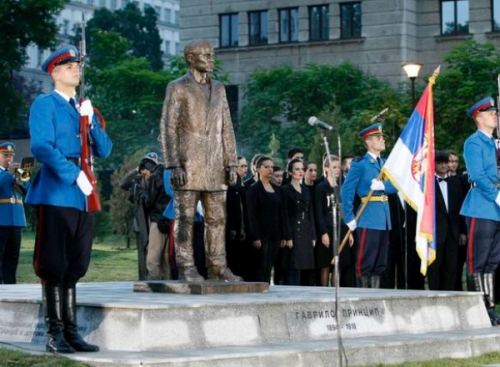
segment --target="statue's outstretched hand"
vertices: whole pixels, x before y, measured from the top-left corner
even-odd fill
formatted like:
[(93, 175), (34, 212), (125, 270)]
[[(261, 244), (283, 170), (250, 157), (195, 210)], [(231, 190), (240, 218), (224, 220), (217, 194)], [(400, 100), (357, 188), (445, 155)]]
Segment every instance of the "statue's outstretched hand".
[(228, 183), (230, 186), (234, 186), (236, 184), (237, 180), (237, 176), (236, 167), (232, 166), (231, 166), (227, 168), (228, 178)]
[(185, 185), (187, 181), (186, 174), (185, 170), (181, 167), (177, 167), (172, 170), (171, 175), (171, 184), (175, 187), (180, 187)]

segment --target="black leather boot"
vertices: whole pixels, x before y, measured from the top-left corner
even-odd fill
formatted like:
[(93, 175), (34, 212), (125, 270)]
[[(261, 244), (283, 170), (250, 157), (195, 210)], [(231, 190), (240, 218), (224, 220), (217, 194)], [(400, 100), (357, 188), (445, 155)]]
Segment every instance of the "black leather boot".
[(68, 354), (76, 352), (66, 340), (63, 333), (62, 308), (62, 292), (61, 287), (52, 285), (42, 285), (42, 299), (44, 316), (47, 329), (47, 337), (46, 350), (47, 352)]
[(63, 311), (64, 333), (64, 337), (74, 350), (81, 352), (98, 352), (100, 348), (96, 345), (88, 344), (80, 335), (77, 330), (76, 301), (76, 290), (74, 286), (69, 288), (63, 287)]
[(371, 288), (380, 288), (380, 276), (376, 275), (372, 275), (370, 281), (371, 279)]
[(495, 274), (493, 273), (486, 273), (483, 275), (484, 283), (485, 303), (491, 322), (493, 326), (500, 325), (500, 315), (497, 314), (495, 310), (495, 284), (494, 280)]
[(483, 278), (481, 273), (473, 273), (467, 275), (467, 285), (468, 291), (479, 292), (483, 293), (484, 295), (484, 287)]
[(358, 288), (370, 288), (370, 280), (371, 280), (369, 276), (362, 276), (356, 278), (356, 283)]

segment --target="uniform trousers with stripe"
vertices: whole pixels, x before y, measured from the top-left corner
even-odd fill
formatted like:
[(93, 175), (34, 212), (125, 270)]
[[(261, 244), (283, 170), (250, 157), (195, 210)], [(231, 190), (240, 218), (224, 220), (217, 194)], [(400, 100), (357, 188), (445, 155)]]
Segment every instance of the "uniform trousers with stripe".
[(479, 273), (494, 273), (500, 262), (500, 222), (486, 219), (466, 217), (466, 221), (468, 230), (468, 240), (466, 265), (468, 274)]
[(387, 266), (389, 242), (389, 231), (364, 228), (357, 228), (356, 232), (359, 243), (357, 247), (356, 266), (356, 277), (369, 276), (379, 276), (383, 273)]
[(94, 234), (94, 215), (74, 208), (45, 205), (36, 206), (37, 217), (37, 229), (34, 256), (34, 266), (35, 272), (44, 285), (50, 284), (69, 288), (75, 286), (78, 280), (86, 274), (90, 261), (91, 251)]

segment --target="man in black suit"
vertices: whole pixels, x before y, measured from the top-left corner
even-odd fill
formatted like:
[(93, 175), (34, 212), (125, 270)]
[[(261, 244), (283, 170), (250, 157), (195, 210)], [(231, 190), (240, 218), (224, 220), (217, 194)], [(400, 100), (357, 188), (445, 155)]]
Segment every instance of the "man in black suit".
[(465, 246), (466, 242), (466, 228), (464, 218), (459, 215), (464, 197), (460, 181), (456, 177), (448, 176), (449, 166), (449, 155), (444, 152), (437, 151), (435, 155), (435, 162), (436, 182), (435, 189), (436, 211), (436, 258), (432, 264), (428, 267), (428, 281), (429, 289), (434, 290), (454, 290), (456, 282), (458, 265), (458, 250), (459, 246)]

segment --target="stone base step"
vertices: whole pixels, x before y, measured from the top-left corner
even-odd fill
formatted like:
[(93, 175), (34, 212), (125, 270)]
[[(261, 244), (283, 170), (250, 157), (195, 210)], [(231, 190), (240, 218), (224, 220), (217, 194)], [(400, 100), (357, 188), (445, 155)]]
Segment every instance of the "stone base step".
[[(123, 366), (172, 367), (304, 367), (340, 367), (338, 344), (336, 340), (321, 340), (271, 344), (256, 346), (244, 346), (157, 352), (102, 351), (98, 353), (79, 353), (63, 356), (97, 367)], [(388, 336), (343, 339), (343, 366), (355, 366), (404, 363), (445, 358), (468, 358), (500, 350), (500, 327), (482, 329), (416, 334), (405, 334)], [(2, 347), (9, 347), (32, 353), (42, 353), (44, 349), (43, 345), (31, 343), (3, 343)]]
[[(133, 292), (133, 282), (114, 283), (82, 283), (77, 286), (78, 318), (79, 331), (87, 341), (100, 346), (102, 350), (149, 352), (160, 352), (227, 347), (238, 347), (263, 346), (271, 344), (327, 340), (333, 344), (339, 326), (344, 339), (356, 338), (480, 329), (491, 327), (480, 293), (368, 289), (354, 289), (346, 288), (341, 290), (339, 307), (340, 325), (337, 326), (335, 297), (333, 288), (273, 286), (267, 293), (196, 295)], [(0, 341), (45, 343), (45, 329), (42, 312), (40, 286), (35, 285), (0, 286)]]

